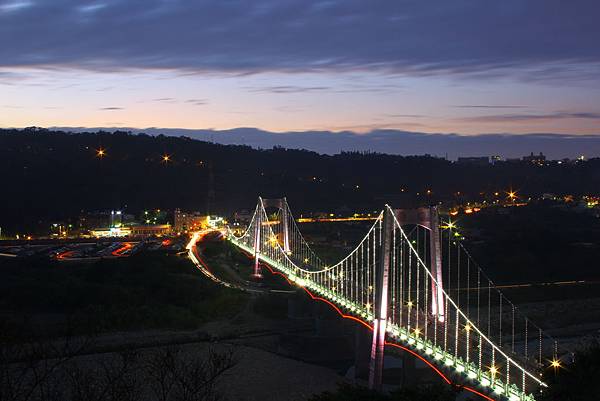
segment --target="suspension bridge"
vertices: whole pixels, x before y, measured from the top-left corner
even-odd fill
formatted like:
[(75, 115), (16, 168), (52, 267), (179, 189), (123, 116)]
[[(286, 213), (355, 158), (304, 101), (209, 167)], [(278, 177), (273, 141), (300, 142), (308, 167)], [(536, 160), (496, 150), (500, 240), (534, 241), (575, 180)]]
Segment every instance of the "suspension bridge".
[[(437, 207), (413, 209), (394, 209), (386, 205), (357, 246), (336, 264), (328, 265), (315, 254), (299, 230), (286, 199), (259, 199), (250, 223), (245, 231), (236, 233), (228, 227), (227, 240), (254, 258), (253, 277), (261, 278), (261, 264), (266, 264), (292, 282), (334, 305), (344, 316), (358, 321), (373, 331), (369, 370), (369, 387), (381, 389), (385, 346), (397, 347), (416, 356), (430, 366), (449, 384), (454, 383), (489, 400), (532, 401), (547, 386), (541, 379), (541, 370), (559, 365), (557, 342), (520, 312), (483, 272), (463, 245), (453, 223), (440, 224)], [(270, 220), (268, 210), (274, 211)]]

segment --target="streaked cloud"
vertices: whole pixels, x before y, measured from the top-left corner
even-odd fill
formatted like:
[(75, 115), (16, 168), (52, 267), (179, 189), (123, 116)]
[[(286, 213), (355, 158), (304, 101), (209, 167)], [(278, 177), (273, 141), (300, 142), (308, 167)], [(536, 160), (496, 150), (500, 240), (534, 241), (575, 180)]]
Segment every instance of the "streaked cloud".
[(209, 104), (207, 99), (188, 99), (184, 102), (190, 104), (191, 104), (195, 106), (201, 106)]
[(517, 109), (526, 108), (529, 106), (519, 105), (456, 105), (452, 107), (458, 108), (475, 109)]
[(21, 10), (32, 6), (34, 2), (28, 1), (7, 1), (9, 2), (4, 2), (0, 4), (0, 12), (10, 13), (12, 12), (16, 12)]
[(310, 92), (315, 92), (329, 90), (329, 87), (321, 86), (310, 86), (306, 87), (298, 86), (291, 86), (288, 85), (284, 86), (272, 86), (260, 88), (250, 88), (249, 91), (252, 92), (259, 92), (281, 94), (299, 93)]
[(558, 112), (556, 113), (532, 114), (510, 114), (488, 115), (469, 117), (462, 118), (463, 121), (487, 123), (492, 122), (534, 122), (555, 120), (574, 119), (588, 119), (595, 120), (600, 119), (600, 113), (588, 112)]
[(0, 42), (0, 66), (65, 66), (95, 70), (150, 69), (171, 69), (193, 72), (211, 71), (245, 74), (273, 71), (363, 71), (420, 75), (440, 74), (445, 75), (470, 74), (475, 77), (498, 77), (526, 75), (531, 79), (588, 79), (599, 74), (600, 48), (596, 43), (600, 33), (600, 2), (589, 0), (567, 2), (559, 0), (448, 1), (386, 0), (373, 4), (358, 0), (304, 0), (216, 1), (114, 0), (83, 5), (77, 0), (54, 0), (50, 1), (8, 1), (0, 6), (0, 38), (12, 38)]

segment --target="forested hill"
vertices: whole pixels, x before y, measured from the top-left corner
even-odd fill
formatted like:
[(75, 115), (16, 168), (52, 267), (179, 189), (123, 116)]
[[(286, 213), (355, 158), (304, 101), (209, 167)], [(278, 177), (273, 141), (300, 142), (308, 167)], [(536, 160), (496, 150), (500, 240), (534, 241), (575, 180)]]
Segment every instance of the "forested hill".
[[(26, 228), (38, 222), (76, 216), (82, 211), (123, 208), (134, 213), (148, 208), (181, 209), (217, 212), (229, 212), (242, 208), (252, 208), (257, 196), (273, 197), (286, 196), (295, 211), (331, 211), (344, 205), (353, 211), (379, 208), (386, 202), (392, 204), (429, 203), (454, 200), (458, 191), (462, 199), (477, 199), (489, 193), (515, 188), (524, 196), (551, 192), (559, 194), (571, 193), (576, 195), (600, 192), (600, 159), (569, 165), (536, 166), (526, 163), (504, 163), (494, 166), (469, 166), (427, 156), (404, 157), (370, 153), (346, 153), (330, 156), (307, 151), (278, 148), (259, 150), (245, 146), (221, 145), (179, 137), (135, 135), (124, 132), (69, 133), (31, 128), (22, 130), (0, 129), (0, 169), (2, 180), (0, 226), (9, 231), (11, 227)], [(99, 149), (105, 149), (105, 157), (96, 156)], [(169, 155), (169, 161), (163, 161), (163, 155)]]

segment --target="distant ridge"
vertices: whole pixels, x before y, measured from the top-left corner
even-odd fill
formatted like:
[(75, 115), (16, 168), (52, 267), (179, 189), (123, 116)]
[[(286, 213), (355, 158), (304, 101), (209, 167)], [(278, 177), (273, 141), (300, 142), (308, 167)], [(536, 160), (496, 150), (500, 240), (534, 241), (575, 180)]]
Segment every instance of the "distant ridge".
[(256, 148), (270, 148), (278, 146), (294, 149), (306, 149), (325, 154), (336, 154), (342, 151), (371, 151), (382, 153), (401, 155), (419, 155), (428, 154), (455, 159), (461, 156), (496, 155), (509, 158), (520, 157), (531, 152), (537, 153), (542, 152), (552, 159), (574, 158), (584, 154), (587, 158), (600, 157), (600, 135), (577, 135), (542, 133), (518, 134), (496, 133), (473, 135), (448, 134), (438, 133), (433, 134), (394, 130), (376, 130), (363, 134), (359, 134), (349, 131), (336, 132), (326, 131), (297, 131), (277, 133), (249, 127), (243, 127), (225, 130), (164, 128), (94, 127), (50, 127), (53, 129), (74, 132), (86, 131), (91, 132), (102, 130), (111, 132), (117, 130), (153, 135), (186, 136), (195, 139), (223, 144), (247, 145)]

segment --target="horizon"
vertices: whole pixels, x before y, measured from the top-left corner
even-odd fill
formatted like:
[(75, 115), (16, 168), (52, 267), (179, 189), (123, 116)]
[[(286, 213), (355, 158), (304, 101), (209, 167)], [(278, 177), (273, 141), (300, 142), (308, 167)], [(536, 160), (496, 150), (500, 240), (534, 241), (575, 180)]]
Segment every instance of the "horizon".
[[(377, 130), (365, 133), (346, 131), (336, 132), (322, 131), (273, 132), (251, 127), (241, 127), (223, 130), (167, 128), (101, 127), (37, 127), (39, 128), (76, 133), (105, 131), (109, 132), (124, 131), (136, 134), (143, 133), (154, 136), (161, 134), (174, 137), (187, 137), (198, 140), (226, 145), (246, 145), (256, 149), (266, 149), (278, 146), (290, 149), (302, 149), (330, 155), (351, 151), (367, 151), (384, 154), (407, 156), (418, 155), (430, 155), (455, 160), (461, 157), (490, 156), (499, 156), (503, 159), (521, 158), (523, 156), (542, 153), (552, 160), (600, 157), (600, 135), (573, 135), (550, 133), (537, 133), (521, 134), (495, 133), (472, 135), (415, 132), (392, 130)], [(8, 128), (22, 130), (30, 127)]]

